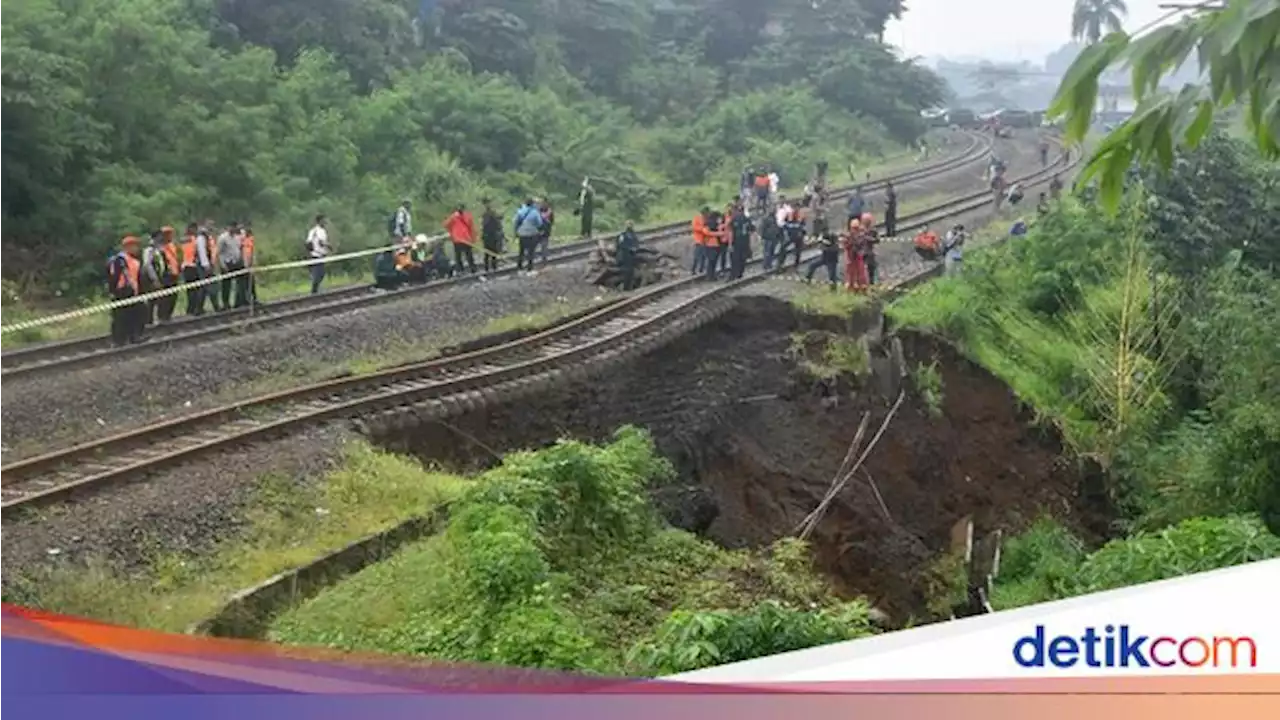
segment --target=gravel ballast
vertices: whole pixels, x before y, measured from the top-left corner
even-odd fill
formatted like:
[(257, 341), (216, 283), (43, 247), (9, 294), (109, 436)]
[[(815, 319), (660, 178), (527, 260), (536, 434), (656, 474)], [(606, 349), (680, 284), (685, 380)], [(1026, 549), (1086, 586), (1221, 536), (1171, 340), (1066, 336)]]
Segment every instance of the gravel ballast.
[[(581, 263), (541, 269), (536, 277), (502, 278), (410, 297), (391, 303), (289, 325), (215, 339), (200, 345), (175, 347), (164, 354), (66, 372), (15, 378), (8, 383), (0, 413), (6, 463), (49, 449), (100, 437), (262, 393), (266, 389), (276, 390), (343, 370), (350, 361), (374, 356), (405, 344), (438, 348), (476, 337), (488, 321), (514, 314), (541, 311), (562, 302), (578, 306), (608, 294), (584, 283)], [(973, 163), (939, 176), (899, 187), (900, 201), (980, 187), (982, 163)], [(1035, 153), (1035, 141), (1003, 142), (1014, 175)], [(687, 238), (678, 238), (660, 244), (668, 252), (692, 252)], [(870, 194), (874, 210), (883, 207), (878, 194)]]
[[(60, 445), (221, 404), (264, 376), (296, 373), (299, 367), (331, 366), (336, 370), (352, 360), (403, 343), (430, 339), (442, 347), (471, 339), (490, 319), (538, 310), (558, 301), (585, 302), (608, 295), (582, 282), (582, 266), (572, 265), (540, 271), (536, 277), (500, 280), (444, 290), (391, 304), (319, 319), (310, 323), (221, 339), (200, 347), (177, 348), (166, 356), (139, 359), (120, 367), (92, 369), (10, 384), (3, 405), (4, 443), (43, 443)], [(156, 550), (199, 554), (237, 534), (245, 526), (244, 509), (263, 475), (290, 479), (299, 484), (317, 482), (341, 460), (343, 444), (353, 435), (344, 422), (301, 430), (286, 437), (204, 455), (197, 462), (158, 472), (145, 480), (124, 484), (4, 524), (3, 537), (9, 568), (29, 569), (47, 563), (66, 563), (93, 557), (127, 568), (144, 568)], [(947, 176), (900, 188), (901, 201), (938, 192), (957, 192), (979, 186), (978, 168), (972, 164)], [(881, 262), (890, 280), (925, 268), (906, 244), (884, 251)], [(1033, 142), (1008, 155), (1011, 175), (1023, 175), (1039, 166)], [(1036, 190), (1030, 188), (1021, 213), (1033, 215)], [(755, 293), (777, 291), (793, 283), (753, 285)], [(970, 224), (991, 215), (989, 209), (962, 218)]]

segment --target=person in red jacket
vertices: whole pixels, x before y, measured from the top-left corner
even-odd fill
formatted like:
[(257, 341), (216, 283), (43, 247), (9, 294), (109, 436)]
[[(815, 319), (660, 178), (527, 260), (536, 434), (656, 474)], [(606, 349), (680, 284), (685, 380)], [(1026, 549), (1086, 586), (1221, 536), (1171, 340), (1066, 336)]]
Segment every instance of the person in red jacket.
[(866, 260), (867, 241), (866, 230), (859, 219), (852, 219), (849, 224), (849, 229), (842, 241), (846, 257), (846, 290), (858, 292), (865, 292), (868, 282)]
[(466, 210), (464, 205), (459, 204), (454, 212), (450, 214), (443, 224), (453, 244), (454, 252), (454, 272), (461, 272), (464, 257), (468, 266), (469, 273), (475, 274), (477, 270), (474, 259), (473, 248), (474, 241), (476, 236), (472, 214)]

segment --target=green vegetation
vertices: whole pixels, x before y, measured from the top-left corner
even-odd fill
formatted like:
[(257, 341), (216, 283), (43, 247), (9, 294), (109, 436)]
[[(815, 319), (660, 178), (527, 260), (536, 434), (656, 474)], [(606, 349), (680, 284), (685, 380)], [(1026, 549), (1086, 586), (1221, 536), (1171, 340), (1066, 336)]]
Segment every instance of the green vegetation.
[[(899, 0), (744, 0), (484, 0), (441, 3), (421, 18), (417, 0), (80, 0), (27, 0), (4, 12), (3, 112), (5, 116), (3, 226), (7, 312), (15, 295), (30, 303), (65, 305), (99, 291), (102, 259), (123, 234), (191, 220), (253, 220), (260, 264), (296, 259), (313, 213), (326, 212), (340, 252), (382, 243), (389, 214), (405, 196), (415, 201), (415, 229), (437, 229), (447, 208), (462, 201), (475, 210), (487, 195), (509, 216), (513, 203), (529, 194), (546, 196), (559, 206), (560, 234), (577, 235), (574, 207), (583, 176), (590, 176), (598, 196), (597, 229), (617, 228), (624, 220), (686, 219), (700, 203), (721, 203), (736, 193), (739, 174), (747, 163), (771, 163), (789, 188), (801, 186), (819, 158), (861, 171), (895, 157), (925, 130), (917, 111), (940, 100), (939, 78), (877, 41), (887, 19), (902, 12)], [(366, 274), (367, 260), (346, 271)]]
[(685, 532), (663, 527), (645, 493), (650, 484), (666, 482), (674, 472), (642, 431), (626, 427), (604, 448), (566, 440), (549, 449), (506, 455), (503, 465), (484, 474), (452, 506), (447, 531), (411, 546), (390, 560), (369, 568), (277, 619), (270, 636), (285, 642), (425, 655), (441, 659), (612, 673), (668, 673), (852, 638), (872, 631), (867, 604), (840, 602), (812, 571), (806, 546), (796, 541), (782, 541), (764, 552), (726, 551)]
[(842, 319), (849, 319), (854, 313), (868, 306), (869, 298), (865, 295), (846, 292), (834, 292), (824, 286), (802, 286), (795, 291), (790, 300), (791, 304), (804, 313), (816, 315), (824, 315)]
[(889, 309), (899, 322), (937, 331), (955, 340), (966, 353), (1008, 382), (1020, 398), (1061, 431), (1071, 449), (1102, 464), (1118, 530), (1131, 535), (1090, 554), (1063, 528), (1045, 525), (1010, 543), (996, 604), (1033, 602), (1280, 555), (1275, 533), (1280, 533), (1280, 387), (1274, 353), (1280, 345), (1280, 246), (1269, 230), (1280, 222), (1280, 200), (1269, 190), (1280, 180), (1280, 168), (1238, 141), (1216, 135), (1195, 151), (1184, 153), (1170, 171), (1132, 180), (1118, 215), (1100, 215), (1088, 199), (1066, 199), (1023, 238), (973, 253), (962, 277), (942, 279), (919, 289)]
[(943, 391), (943, 380), (936, 360), (927, 365), (919, 363), (911, 371), (912, 383), (924, 402), (931, 416), (941, 418), (944, 398)]
[(792, 334), (788, 354), (806, 372), (814, 377), (832, 381), (841, 376), (864, 378), (870, 373), (870, 358), (868, 340), (863, 336), (855, 337), (847, 335), (820, 331), (810, 331)]
[(460, 478), (426, 470), (409, 459), (381, 452), (359, 441), (346, 447), (344, 464), (313, 487), (299, 487), (280, 478), (266, 477), (247, 507), (243, 534), (216, 547), (211, 554), (196, 558), (142, 541), (140, 546), (152, 555), (148, 567), (131, 574), (96, 560), (87, 567), (70, 564), (8, 581), (5, 601), (127, 625), (179, 632), (216, 611), (232, 594), (406, 520), (427, 515), (456, 496), (467, 484)]
[[(1130, 70), (1137, 107), (1132, 117), (1102, 139), (1082, 174), (1082, 181), (1097, 176), (1103, 206), (1113, 211), (1119, 206), (1131, 164), (1156, 162), (1167, 169), (1173, 166), (1177, 145), (1195, 148), (1213, 127), (1215, 117), (1241, 110), (1254, 145), (1266, 158), (1280, 158), (1280, 64), (1275, 61), (1280, 49), (1280, 0), (1226, 0), (1221, 8), (1205, 8), (1185, 14), (1178, 22), (1156, 27), (1146, 34), (1130, 36), (1112, 18), (1124, 12), (1124, 4), (1115, 0), (1077, 0), (1072, 29), (1073, 35), (1086, 37), (1092, 43), (1071, 63), (1048, 114), (1051, 118), (1063, 117), (1067, 140), (1080, 141), (1088, 134), (1099, 94), (1099, 78), (1116, 65)], [(1206, 84), (1186, 83), (1176, 94), (1160, 87), (1161, 78), (1176, 72), (1194, 53)], [(1113, 32), (1102, 38), (1101, 31), (1104, 26)]]

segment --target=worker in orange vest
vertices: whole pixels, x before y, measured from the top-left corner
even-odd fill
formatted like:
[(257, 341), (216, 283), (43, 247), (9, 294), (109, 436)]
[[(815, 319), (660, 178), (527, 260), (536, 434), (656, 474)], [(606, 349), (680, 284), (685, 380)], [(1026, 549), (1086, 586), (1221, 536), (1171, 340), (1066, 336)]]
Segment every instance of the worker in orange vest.
[[(107, 288), (113, 300), (118, 301), (137, 297), (141, 295), (141, 274), (140, 243), (137, 237), (130, 235), (122, 240), (121, 251), (111, 257), (107, 265)], [(146, 314), (146, 305), (143, 301), (112, 308), (111, 335), (113, 344), (120, 346), (141, 341)]]
[[(156, 235), (152, 245), (145, 249), (143, 256), (143, 267), (146, 280), (143, 284), (146, 292), (171, 288), (175, 287), (181, 279), (181, 266), (179, 249), (175, 241), (175, 232), (173, 227), (166, 225)], [(151, 304), (157, 321), (162, 324), (171, 320), (176, 305), (177, 293), (172, 293), (156, 299)], [(150, 309), (147, 314), (149, 319), (151, 315)]]
[(692, 221), (692, 230), (694, 246), (693, 262), (691, 268), (691, 274), (696, 275), (705, 271), (707, 259), (707, 239), (712, 231), (709, 226), (713, 220), (712, 212), (708, 206), (704, 206)]
[[(206, 235), (201, 234), (197, 223), (189, 223), (180, 246), (180, 269), (182, 281), (187, 284), (195, 283), (208, 276), (211, 270), (207, 239)], [(190, 316), (199, 316), (203, 314), (205, 295), (209, 293), (207, 285), (198, 287), (189, 287), (186, 292), (186, 314)]]
[(245, 297), (250, 305), (258, 304), (256, 293), (256, 284), (252, 270), (254, 266), (255, 239), (249, 222), (245, 221), (240, 227), (242, 232), (240, 240), (243, 266), (250, 271), (245, 275), (240, 277), (245, 289), (244, 292), (237, 292), (237, 297)]

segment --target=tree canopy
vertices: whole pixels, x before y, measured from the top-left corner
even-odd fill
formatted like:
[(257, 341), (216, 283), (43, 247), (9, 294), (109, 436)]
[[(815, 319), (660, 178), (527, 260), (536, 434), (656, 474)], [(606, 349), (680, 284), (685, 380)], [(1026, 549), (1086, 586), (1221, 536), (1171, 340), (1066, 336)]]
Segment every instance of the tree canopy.
[(207, 217), (253, 219), (269, 259), (278, 235), (300, 232), (310, 214), (324, 210), (347, 243), (367, 244), (399, 198), (410, 194), (428, 212), (488, 195), (500, 201), (531, 192), (569, 201), (585, 174), (598, 179), (606, 227), (625, 214), (643, 221), (676, 185), (698, 185), (730, 172), (719, 169), (747, 159), (770, 162), (797, 175), (823, 154), (870, 158), (924, 131), (918, 111), (939, 102), (943, 89), (937, 77), (879, 42), (885, 22), (904, 11), (898, 0), (402, 0), (23, 0), (3, 14), (3, 236), (6, 280), (33, 273), (67, 291), (95, 283), (101, 254), (125, 233)]
[[(1066, 133), (1069, 140), (1082, 141), (1089, 129), (1099, 90), (1099, 76), (1114, 65), (1128, 67), (1137, 108), (1132, 117), (1102, 140), (1080, 177), (1082, 181), (1097, 176), (1103, 205), (1113, 210), (1118, 206), (1126, 174), (1132, 163), (1154, 161), (1167, 168), (1173, 163), (1175, 145), (1195, 146), (1205, 137), (1219, 112), (1240, 104), (1245, 123), (1258, 149), (1268, 158), (1280, 157), (1280, 0), (1228, 0), (1221, 10), (1193, 14), (1140, 36), (1132, 36), (1122, 31), (1112, 32), (1080, 53), (1064, 78), (1049, 115), (1065, 118)], [(1206, 82), (1186, 84), (1175, 93), (1160, 88), (1160, 79), (1181, 67), (1194, 53)]]

